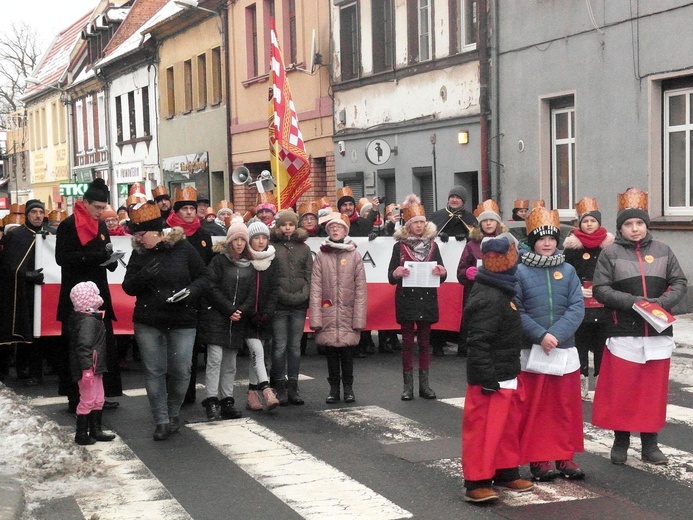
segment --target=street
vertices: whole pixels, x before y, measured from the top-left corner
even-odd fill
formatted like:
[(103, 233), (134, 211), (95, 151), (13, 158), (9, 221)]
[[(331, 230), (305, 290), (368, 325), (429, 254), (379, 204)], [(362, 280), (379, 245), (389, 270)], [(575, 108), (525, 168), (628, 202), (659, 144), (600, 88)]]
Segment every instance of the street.
[[(208, 423), (199, 402), (205, 397), (200, 385), (196, 405), (186, 405), (180, 414), (187, 424), (165, 442), (152, 441), (153, 428), (140, 365), (129, 360), (131, 369), (122, 373), (125, 393), (117, 410), (104, 411), (104, 426), (118, 434), (116, 441), (85, 447), (95, 465), (105, 467), (104, 476), (88, 486), (75, 486), (74, 494), (50, 496), (50, 492), (25, 490), (31, 518), (168, 518), (220, 519), (225, 518), (352, 518), (377, 519), (418, 518), (533, 519), (550, 517), (644, 520), (689, 518), (693, 483), (693, 389), (672, 370), (668, 424), (659, 437), (663, 451), (671, 458), (669, 466), (650, 466), (640, 462), (639, 440), (634, 438), (626, 467), (610, 464), (611, 434), (590, 426), (591, 402), (585, 402), (585, 452), (575, 457), (588, 476), (583, 482), (558, 481), (538, 484), (532, 492), (521, 494), (504, 492), (498, 505), (481, 506), (464, 503), (460, 461), (460, 430), (465, 384), (465, 359), (454, 356), (454, 346), (448, 346), (446, 358), (433, 358), (430, 383), (439, 396), (437, 401), (401, 401), (401, 364), (398, 354), (379, 354), (355, 360), (355, 404), (326, 405), (324, 401), (328, 392), (326, 362), (311, 344), (302, 359), (300, 387), (307, 405), (282, 407), (272, 413), (244, 410), (248, 358), (240, 358), (235, 397), (245, 416), (240, 420)], [(40, 387), (25, 387), (13, 377), (5, 381), (18, 394), (29, 397), (32, 407), (56, 422), (71, 436), (74, 431), (74, 417), (65, 412), (67, 402), (55, 396), (56, 376), (48, 376)], [(688, 374), (693, 348), (677, 348), (673, 364)], [(204, 371), (200, 368), (197, 382), (204, 382)]]

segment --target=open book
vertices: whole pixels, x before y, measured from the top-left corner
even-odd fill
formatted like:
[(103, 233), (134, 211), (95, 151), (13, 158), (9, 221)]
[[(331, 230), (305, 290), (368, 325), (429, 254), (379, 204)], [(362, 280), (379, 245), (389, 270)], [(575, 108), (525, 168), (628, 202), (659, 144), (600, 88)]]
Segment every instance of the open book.
[(633, 309), (639, 314), (653, 327), (660, 333), (672, 325), (676, 318), (659, 305), (655, 303), (644, 300), (640, 300), (633, 304)]

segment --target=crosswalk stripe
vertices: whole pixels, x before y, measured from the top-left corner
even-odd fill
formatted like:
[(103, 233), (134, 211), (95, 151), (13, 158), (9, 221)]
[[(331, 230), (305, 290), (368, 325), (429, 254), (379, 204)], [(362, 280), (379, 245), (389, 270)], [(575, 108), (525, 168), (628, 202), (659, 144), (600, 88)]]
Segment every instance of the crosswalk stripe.
[(304, 518), (309, 519), (355, 519), (384, 520), (410, 518), (412, 514), (323, 461), (317, 458), (251, 419), (241, 419), (233, 421), (191, 424), (187, 426), (194, 430), (247, 473)]
[(118, 437), (110, 442), (99, 442), (86, 448), (99, 465), (105, 469), (105, 474), (116, 481), (113, 485), (101, 483), (93, 492), (79, 493), (75, 498), (85, 518), (115, 519), (122, 520), (148, 520), (154, 518), (165, 518), (169, 520), (187, 520), (192, 518), (179, 503), (121, 439)]

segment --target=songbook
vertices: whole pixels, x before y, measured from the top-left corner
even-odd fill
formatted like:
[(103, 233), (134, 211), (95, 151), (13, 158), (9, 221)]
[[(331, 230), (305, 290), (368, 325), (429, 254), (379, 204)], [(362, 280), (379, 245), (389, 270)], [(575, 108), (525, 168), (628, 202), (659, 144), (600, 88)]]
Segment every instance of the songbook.
[(632, 308), (660, 333), (672, 325), (676, 318), (658, 304), (644, 300), (640, 300), (633, 304)]
[(567, 349), (556, 348), (550, 349), (548, 356), (540, 344), (534, 344), (530, 351), (525, 370), (531, 372), (552, 375), (563, 375), (566, 369), (568, 360), (568, 353)]
[(440, 277), (433, 274), (433, 270), (437, 264), (436, 262), (428, 262), (404, 261), (404, 267), (410, 270), (410, 275), (403, 278), (402, 281), (402, 287), (423, 287), (436, 288), (440, 286)]
[[(584, 308), (601, 308), (605, 306), (598, 301), (592, 296), (587, 297), (583, 297), (584, 303)], [(591, 295), (592, 289), (592, 282), (586, 281), (582, 285), (583, 289), (588, 290)], [(583, 294), (584, 296), (584, 291)]]

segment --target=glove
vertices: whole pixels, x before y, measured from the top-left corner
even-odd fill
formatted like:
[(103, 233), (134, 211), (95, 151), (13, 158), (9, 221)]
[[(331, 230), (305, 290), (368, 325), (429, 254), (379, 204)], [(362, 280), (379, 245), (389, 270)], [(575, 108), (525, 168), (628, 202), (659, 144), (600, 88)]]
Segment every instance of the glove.
[(393, 273), (394, 278), (402, 278), (404, 277), (406, 273), (406, 269), (404, 267), (400, 266), (396, 268)]
[(111, 243), (107, 243), (105, 246), (105, 250), (107, 257), (108, 258), (110, 258), (112, 256), (113, 252), (113, 244)]
[(141, 269), (140, 273), (144, 276), (148, 278), (152, 278), (156, 276), (161, 273), (162, 267), (158, 259), (154, 259), (142, 269)]
[(471, 281), (474, 281), (478, 270), (478, 268), (474, 266), (471, 266), (466, 269), (465, 274), (466, 278)]
[(90, 386), (94, 384), (95, 380), (95, 376), (93, 368), (89, 368), (82, 371), (82, 376), (81, 380), (83, 385), (84, 384)]
[(35, 270), (27, 271), (25, 276), (27, 282), (31, 284), (40, 285), (44, 283), (44, 279), (43, 268), (39, 268), (41, 269)]
[(459, 234), (455, 236), (455, 239), (459, 242), (460, 242), (466, 239), (466, 235), (464, 234)]
[(500, 386), (498, 382), (494, 381), (492, 382), (488, 382), (482, 383), (482, 394), (489, 395), (494, 393), (499, 390)]
[(261, 327), (266, 325), (269, 321), (269, 316), (265, 313), (256, 313), (251, 316), (251, 323), (257, 327)]
[(449, 239), (449, 235), (447, 233), (441, 232), (438, 235), (438, 236), (443, 243), (447, 243)]
[(582, 290), (582, 294), (583, 298), (592, 298), (593, 296), (593, 292), (591, 288), (588, 289), (583, 287)]
[(375, 239), (378, 235), (376, 234), (378, 233), (372, 232), (368, 234), (368, 240), (371, 241)]

